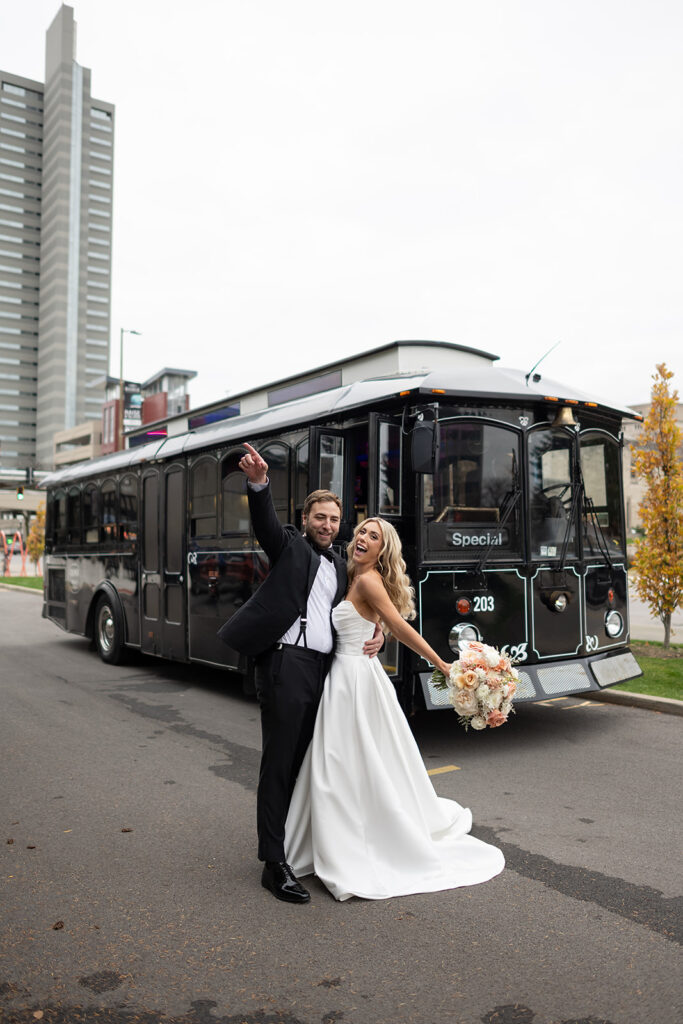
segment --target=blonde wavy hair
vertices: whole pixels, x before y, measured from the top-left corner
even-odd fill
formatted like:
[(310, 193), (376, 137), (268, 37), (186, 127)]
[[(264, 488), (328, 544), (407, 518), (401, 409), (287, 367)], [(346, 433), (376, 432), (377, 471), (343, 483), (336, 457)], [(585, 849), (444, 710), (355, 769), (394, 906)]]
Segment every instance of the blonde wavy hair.
[[(353, 536), (347, 547), (347, 567), (349, 586), (353, 580), (356, 569), (353, 559), (358, 534), (361, 528), (374, 521), (379, 525), (383, 541), (376, 567), (381, 576), (388, 595), (393, 605), (404, 619), (411, 620), (415, 618), (415, 592), (406, 571), (406, 564), (403, 558), (401, 540), (394, 526), (389, 522), (378, 517), (371, 517), (364, 520), (355, 528)], [(386, 630), (385, 624), (381, 623), (382, 627)]]

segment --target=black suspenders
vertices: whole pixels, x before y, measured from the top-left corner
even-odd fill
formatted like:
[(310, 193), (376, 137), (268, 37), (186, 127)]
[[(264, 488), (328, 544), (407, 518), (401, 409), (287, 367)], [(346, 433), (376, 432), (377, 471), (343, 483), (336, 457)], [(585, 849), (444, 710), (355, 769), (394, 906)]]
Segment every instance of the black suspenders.
[(300, 639), (303, 639), (303, 645), (304, 649), (308, 649), (306, 633), (307, 623), (307, 609), (308, 599), (320, 565), (320, 556), (311, 550), (311, 560), (310, 562), (303, 608), (300, 611), (300, 628), (299, 633), (293, 645), (298, 647)]

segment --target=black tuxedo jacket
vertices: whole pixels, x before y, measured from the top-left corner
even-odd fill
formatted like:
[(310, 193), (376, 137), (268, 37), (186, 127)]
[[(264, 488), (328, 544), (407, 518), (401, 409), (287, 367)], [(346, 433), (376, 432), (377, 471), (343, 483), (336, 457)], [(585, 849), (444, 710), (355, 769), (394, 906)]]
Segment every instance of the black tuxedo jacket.
[[(306, 539), (291, 525), (282, 525), (275, 514), (269, 485), (260, 491), (247, 487), (250, 512), (256, 537), (270, 561), (269, 574), (256, 592), (218, 631), (218, 636), (229, 646), (240, 653), (254, 657), (265, 652), (284, 635), (304, 610), (319, 564), (320, 556)], [(335, 552), (331, 552), (337, 575), (337, 589), (333, 603), (333, 608), (344, 597), (347, 584), (346, 563)]]

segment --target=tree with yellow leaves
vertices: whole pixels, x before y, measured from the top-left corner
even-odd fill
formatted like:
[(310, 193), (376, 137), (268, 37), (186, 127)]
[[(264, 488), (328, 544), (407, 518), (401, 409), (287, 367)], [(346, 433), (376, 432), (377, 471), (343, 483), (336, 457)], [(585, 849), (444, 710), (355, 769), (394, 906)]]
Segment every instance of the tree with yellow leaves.
[(680, 455), (683, 433), (676, 423), (677, 390), (670, 390), (669, 383), (674, 374), (660, 363), (653, 377), (650, 411), (645, 419), (637, 444), (631, 446), (636, 474), (645, 481), (646, 492), (638, 508), (645, 534), (637, 544), (633, 565), (637, 593), (664, 625), (664, 647), (670, 646), (672, 613), (683, 604), (683, 466)]
[(40, 501), (27, 541), (26, 548), (30, 558), (36, 568), (44, 552), (45, 544), (45, 503)]

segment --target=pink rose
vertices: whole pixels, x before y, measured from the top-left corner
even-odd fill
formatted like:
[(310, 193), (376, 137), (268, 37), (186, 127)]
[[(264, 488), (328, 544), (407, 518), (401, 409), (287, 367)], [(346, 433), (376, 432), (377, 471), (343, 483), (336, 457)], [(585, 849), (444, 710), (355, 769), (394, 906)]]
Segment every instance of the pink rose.
[(486, 720), (488, 726), (492, 728), (498, 727), (506, 723), (506, 717), (500, 710), (496, 709), (490, 712)]

